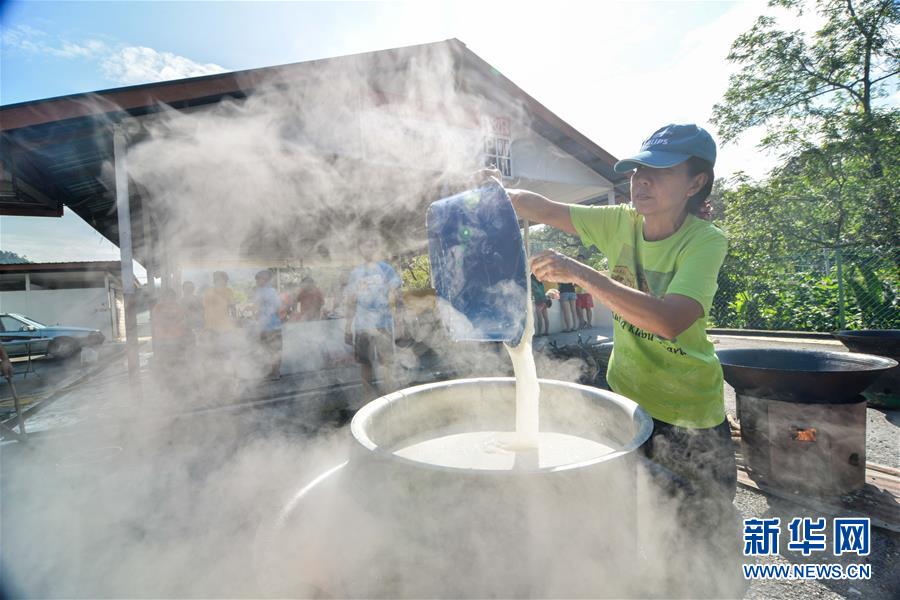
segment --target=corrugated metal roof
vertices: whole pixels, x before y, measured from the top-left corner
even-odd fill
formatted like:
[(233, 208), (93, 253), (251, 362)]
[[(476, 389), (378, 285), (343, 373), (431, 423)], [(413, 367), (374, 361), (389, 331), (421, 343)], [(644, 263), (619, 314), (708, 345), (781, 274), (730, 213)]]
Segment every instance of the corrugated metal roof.
[(108, 271), (114, 273), (118, 273), (120, 269), (120, 261), (78, 261), (74, 262), (21, 263), (0, 264), (0, 272), (7, 273), (17, 273), (45, 271)]
[[(128, 87), (21, 103), (0, 107), (0, 155), (12, 163), (13, 171), (48, 197), (69, 207), (114, 244), (118, 245), (118, 229), (112, 168), (103, 168), (112, 162), (112, 126), (127, 118), (155, 112), (165, 105), (181, 109), (217, 102), (227, 97), (242, 97), (273, 76), (295, 78), (345, 61), (370, 60), (377, 64), (397, 64), (435, 46), (446, 46), (456, 58), (457, 69), (466, 85), (497, 98), (513, 98), (522, 102), (532, 117), (532, 126), (540, 134), (619, 187), (625, 178), (613, 171), (614, 157), (561, 119), (472, 52), (460, 40), (453, 39), (436, 43), (258, 69)], [(145, 250), (141, 212), (145, 198), (137, 186), (131, 185), (132, 240), (136, 259), (146, 266), (156, 262)], [(45, 206), (41, 213), (33, 206), (34, 214), (48, 214)], [(4, 204), (0, 214), (12, 214)]]

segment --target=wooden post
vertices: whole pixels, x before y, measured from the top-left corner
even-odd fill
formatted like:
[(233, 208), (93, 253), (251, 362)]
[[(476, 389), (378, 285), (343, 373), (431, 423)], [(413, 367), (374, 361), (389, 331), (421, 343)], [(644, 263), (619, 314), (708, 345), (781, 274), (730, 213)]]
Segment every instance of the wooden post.
[(126, 137), (120, 126), (116, 126), (113, 133), (113, 142), (117, 212), (122, 284), (125, 312), (125, 326), (128, 373), (130, 386), (135, 400), (141, 400), (140, 370), (138, 347), (136, 309), (133, 267), (132, 230), (127, 170), (127, 142)]
[(610, 189), (607, 193), (607, 203), (610, 207), (611, 206), (615, 205), (616, 201), (615, 200), (615, 191), (614, 189)]
[(108, 271), (104, 273), (104, 287), (106, 294), (108, 313), (109, 311), (111, 337), (118, 340), (120, 333), (118, 330), (118, 325), (116, 316), (115, 297), (111, 290), (110, 281), (110, 275)]
[(155, 279), (157, 271), (156, 262), (157, 258), (153, 241), (153, 235), (150, 212), (150, 208), (147, 204), (146, 199), (142, 197), (141, 202), (141, 215), (142, 227), (143, 251), (147, 276), (147, 290), (155, 297), (156, 292), (155, 283)]

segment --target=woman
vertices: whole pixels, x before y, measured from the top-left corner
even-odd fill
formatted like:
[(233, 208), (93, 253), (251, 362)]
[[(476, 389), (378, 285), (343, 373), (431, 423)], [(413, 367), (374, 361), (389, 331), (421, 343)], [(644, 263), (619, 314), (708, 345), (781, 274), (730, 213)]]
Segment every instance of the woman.
[(301, 281), (300, 289), (297, 295), (297, 300), (300, 304), (300, 310), (297, 319), (301, 321), (314, 321), (321, 320), (325, 299), (319, 287), (311, 276), (305, 276)]
[(727, 251), (726, 235), (702, 217), (713, 182), (716, 147), (710, 134), (695, 125), (669, 125), (656, 131), (642, 146), (639, 153), (614, 165), (617, 172), (635, 171), (631, 178), (632, 205), (604, 206), (566, 205), (525, 190), (507, 190), (520, 219), (550, 225), (579, 236), (586, 247), (595, 245), (609, 258), (610, 276), (551, 249), (532, 258), (531, 269), (540, 280), (571, 281), (611, 309), (614, 315), (614, 348), (606, 375), (613, 390), (639, 403), (655, 419), (654, 435), (643, 449), (649, 458), (673, 471), (687, 496), (705, 505), (695, 507), (708, 522), (725, 515), (733, 500), (736, 484), (736, 469), (724, 407), (722, 370), (706, 331), (707, 317), (717, 285), (717, 274)]
[(562, 332), (570, 332), (575, 331), (577, 327), (576, 322), (575, 304), (577, 297), (575, 287), (575, 283), (571, 282), (563, 282), (558, 284), (560, 295), (560, 303), (565, 327)]
[(534, 336), (544, 336), (548, 335), (549, 329), (548, 308), (548, 304), (543, 283), (532, 274), (531, 277), (531, 288), (534, 307)]
[(264, 375), (264, 379), (279, 379), (281, 370), (283, 346), (282, 322), (278, 314), (281, 304), (281, 298), (271, 284), (272, 276), (272, 270), (264, 269), (255, 274), (254, 303), (256, 314), (256, 328), (259, 333), (260, 344), (265, 354), (265, 365), (268, 369)]
[(235, 330), (236, 326), (234, 321), (235, 307), (235, 300), (234, 293), (228, 285), (229, 278), (225, 271), (215, 271), (212, 276), (213, 287), (206, 290), (203, 296), (203, 305), (204, 327), (206, 331), (218, 334)]
[(184, 307), (178, 302), (175, 292), (171, 287), (161, 290), (158, 300), (151, 310), (151, 327), (153, 339), (154, 363), (159, 369), (162, 376), (169, 376), (183, 364), (185, 355), (189, 330), (187, 326), (187, 317)]

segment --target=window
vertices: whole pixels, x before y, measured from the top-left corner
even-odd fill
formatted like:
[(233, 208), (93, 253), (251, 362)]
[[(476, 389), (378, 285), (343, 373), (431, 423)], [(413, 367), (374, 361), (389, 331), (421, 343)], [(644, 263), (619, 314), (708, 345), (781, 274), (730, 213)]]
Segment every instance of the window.
[(25, 330), (26, 324), (20, 321), (9, 316), (0, 316), (0, 327), (1, 325), (4, 332), (19, 332)]
[(31, 290), (45, 289), (49, 290), (64, 289), (103, 288), (105, 285), (103, 274), (94, 272), (42, 272), (31, 274)]
[(26, 279), (24, 274), (11, 274), (5, 273), (0, 275), (0, 291), (25, 291), (26, 287), (25, 283)]
[(20, 322), (25, 324), (23, 325), (39, 328), (45, 328), (45, 325), (35, 320), (25, 316), (17, 314), (15, 318)]
[(483, 164), (487, 166), (495, 165), (501, 172), (504, 177), (512, 177), (510, 146), (511, 146), (509, 122), (504, 118), (491, 118), (487, 120), (485, 129), (487, 133), (484, 141)]

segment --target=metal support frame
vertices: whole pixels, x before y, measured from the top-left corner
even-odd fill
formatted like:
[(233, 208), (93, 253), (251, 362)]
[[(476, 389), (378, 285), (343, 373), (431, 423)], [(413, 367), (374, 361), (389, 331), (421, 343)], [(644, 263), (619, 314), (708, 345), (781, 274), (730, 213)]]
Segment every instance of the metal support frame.
[(839, 320), (839, 329), (844, 329), (846, 321), (845, 312), (845, 291), (844, 286), (843, 263), (842, 247), (839, 244), (836, 248), (836, 257), (837, 279), (838, 286)]
[(138, 350), (137, 324), (133, 264), (132, 230), (127, 168), (127, 141), (125, 133), (120, 126), (116, 126), (113, 135), (113, 142), (115, 173), (115, 184), (122, 282), (123, 295), (125, 308), (125, 321), (126, 347), (129, 381), (132, 392), (138, 400), (141, 396), (140, 367)]

